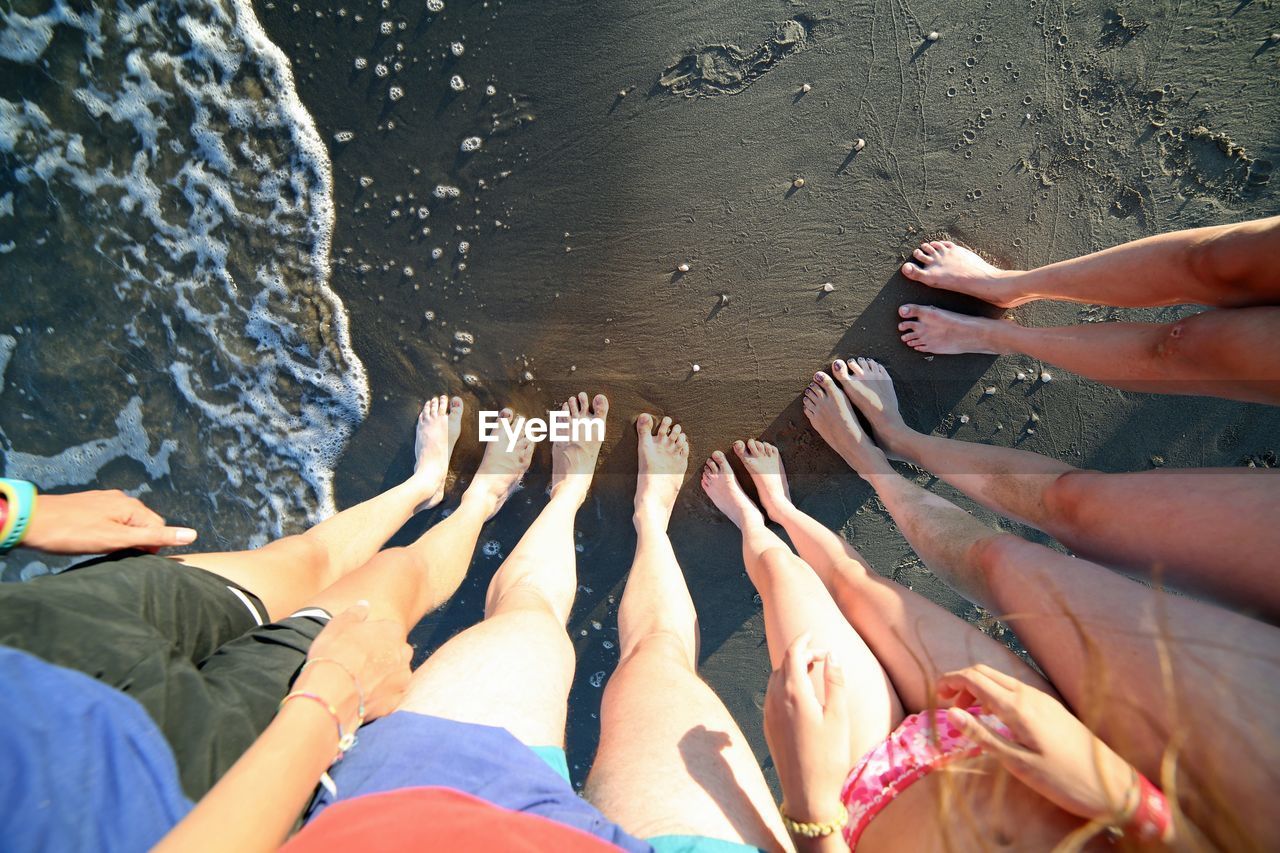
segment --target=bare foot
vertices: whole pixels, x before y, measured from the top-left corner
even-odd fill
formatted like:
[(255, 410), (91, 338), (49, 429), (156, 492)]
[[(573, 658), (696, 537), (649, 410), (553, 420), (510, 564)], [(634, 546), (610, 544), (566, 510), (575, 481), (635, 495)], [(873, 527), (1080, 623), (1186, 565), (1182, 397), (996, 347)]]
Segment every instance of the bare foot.
[(716, 507), (740, 529), (756, 525), (763, 526), (764, 520), (760, 511), (750, 500), (740, 487), (723, 452), (715, 451), (704, 467), (701, 482), (703, 488)]
[(916, 261), (903, 264), (902, 271), (906, 277), (931, 287), (964, 293), (1006, 308), (1028, 300), (1017, 292), (1010, 279), (1018, 272), (1002, 270), (988, 263), (975, 253), (950, 241), (932, 241), (924, 243), (912, 253)]
[(1004, 351), (996, 346), (993, 339), (1007, 321), (962, 315), (934, 307), (908, 304), (899, 307), (899, 315), (906, 319), (898, 325), (902, 341), (919, 352), (934, 354), (958, 354), (967, 353), (1000, 354)]
[(655, 434), (652, 430), (654, 417), (646, 413), (640, 415), (636, 422), (639, 446), (639, 464), (635, 508), (637, 523), (642, 520), (658, 522), (664, 530), (668, 522), (688, 464), (689, 449), (687, 437), (678, 423), (673, 425), (670, 417), (663, 417)]
[(776, 521), (780, 510), (783, 510), (791, 505), (789, 487), (780, 453), (775, 445), (753, 439), (745, 442), (740, 440), (734, 443), (734, 450), (743, 462), (755, 485), (761, 501), (767, 513)]
[(570, 489), (577, 495), (579, 500), (584, 500), (591, 482), (599, 452), (603, 442), (608, 406), (608, 399), (600, 393), (595, 396), (589, 409), (587, 395), (582, 391), (565, 402), (561, 409), (570, 413), (570, 441), (551, 442), (552, 454), (552, 476), (550, 489), (553, 496), (563, 489)]
[[(474, 497), (487, 502), (487, 517), (491, 518), (517, 489), (524, 474), (531, 463), (534, 445), (522, 432), (510, 450), (506, 439), (489, 442), (480, 465), (463, 499)], [(510, 423), (515, 415), (509, 407), (500, 411), (500, 419)]]
[(859, 424), (848, 399), (828, 374), (819, 371), (804, 392), (804, 411), (817, 432), (857, 473), (865, 478), (875, 473), (892, 473), (884, 454), (866, 435)]
[(869, 423), (873, 432), (875, 441), (893, 458), (904, 458), (900, 446), (904, 438), (909, 438), (912, 432), (901, 417), (892, 379), (884, 367), (872, 359), (859, 357), (845, 361), (837, 360), (831, 365), (835, 378), (848, 398)]
[(427, 400), (422, 409), (416, 426), (415, 443), (415, 465), (413, 479), (421, 485), (423, 494), (429, 496), (415, 508), (415, 512), (431, 508), (439, 504), (443, 498), (449, 462), (460, 433), (463, 402), (459, 397), (448, 398), (444, 394)]

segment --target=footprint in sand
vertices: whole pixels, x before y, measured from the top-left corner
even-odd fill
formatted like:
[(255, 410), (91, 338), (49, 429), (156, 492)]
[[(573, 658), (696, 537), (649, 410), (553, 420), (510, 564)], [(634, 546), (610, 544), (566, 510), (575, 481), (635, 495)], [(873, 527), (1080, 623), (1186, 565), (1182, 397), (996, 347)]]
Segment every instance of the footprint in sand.
[(685, 56), (665, 71), (658, 81), (658, 88), (687, 97), (708, 97), (741, 92), (786, 57), (812, 46), (819, 20), (802, 15), (779, 24), (774, 35), (753, 50), (745, 51), (734, 44), (721, 44), (704, 47)]

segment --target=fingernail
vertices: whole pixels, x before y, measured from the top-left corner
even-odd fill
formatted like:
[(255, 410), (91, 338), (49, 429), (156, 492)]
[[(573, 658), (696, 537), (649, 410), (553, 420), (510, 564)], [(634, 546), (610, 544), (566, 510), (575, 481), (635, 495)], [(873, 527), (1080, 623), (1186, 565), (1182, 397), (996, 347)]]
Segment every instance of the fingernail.
[(196, 530), (188, 528), (176, 528), (174, 536), (174, 540), (177, 545), (186, 545), (195, 541), (198, 535)]

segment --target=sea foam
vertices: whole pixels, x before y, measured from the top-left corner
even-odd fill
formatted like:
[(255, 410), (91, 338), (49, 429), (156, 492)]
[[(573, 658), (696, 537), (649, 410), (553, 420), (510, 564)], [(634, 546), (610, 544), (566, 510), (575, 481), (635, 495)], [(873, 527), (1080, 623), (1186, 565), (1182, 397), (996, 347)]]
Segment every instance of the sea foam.
[[(41, 16), (0, 11), (0, 56), (13, 63), (0, 80), (0, 164), (7, 192), (0, 201), (0, 245), (7, 246), (0, 288), (46, 288), (63, 299), (0, 299), (0, 314), (16, 334), (0, 337), (0, 363), (8, 372), (5, 408), (39, 413), (38, 424), (6, 417), (0, 440), (7, 475), (33, 478), (43, 488), (97, 484), (153, 491), (153, 503), (169, 496), (190, 515), (193, 499), (206, 505), (209, 520), (237, 515), (240, 528), (221, 531), (221, 547), (246, 547), (297, 530), (334, 512), (333, 469), (344, 444), (369, 407), (365, 370), (352, 348), (344, 306), (328, 285), (334, 215), (329, 154), (296, 91), (288, 60), (263, 31), (248, 0), (125, 0), (88, 6), (55, 0)], [(92, 394), (94, 406), (59, 405), (72, 388)], [(106, 464), (122, 457), (130, 463), (106, 482), (98, 477)], [(228, 515), (226, 500), (241, 507)]]

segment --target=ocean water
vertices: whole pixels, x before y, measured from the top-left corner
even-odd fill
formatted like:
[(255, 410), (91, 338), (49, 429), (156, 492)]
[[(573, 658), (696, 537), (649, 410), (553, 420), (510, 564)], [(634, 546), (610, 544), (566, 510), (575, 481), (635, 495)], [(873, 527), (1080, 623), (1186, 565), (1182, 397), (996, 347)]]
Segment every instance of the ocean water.
[(259, 544), (333, 512), (333, 468), (351, 432), (369, 410), (366, 370), (352, 349), (345, 307), (329, 286), (334, 209), (329, 155), (297, 94), (288, 62), (264, 33), (248, 0), (173, 0), (111, 3), (19, 2), (0, 10), (0, 444), (5, 475), (35, 480), (45, 489), (104, 485), (142, 495), (163, 489), (166, 513), (211, 535), (200, 543), (204, 549)]

